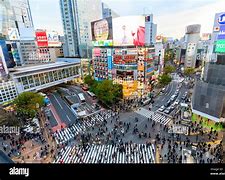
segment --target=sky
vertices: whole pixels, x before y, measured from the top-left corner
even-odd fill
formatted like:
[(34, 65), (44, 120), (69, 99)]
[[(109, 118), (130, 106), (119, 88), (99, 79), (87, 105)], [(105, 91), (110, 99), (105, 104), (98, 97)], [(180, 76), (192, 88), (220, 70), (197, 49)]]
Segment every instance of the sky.
[[(104, 2), (113, 10), (121, 16), (132, 15), (142, 15), (143, 13), (148, 14), (153, 13), (153, 20), (157, 25), (157, 35), (163, 35), (167, 37), (182, 38), (180, 37), (184, 36), (186, 26), (192, 24), (201, 24), (201, 33), (211, 33), (212, 31), (215, 13), (221, 12), (225, 12), (225, 0), (101, 0)], [(63, 34), (63, 29), (61, 19), (59, 4), (59, 0), (30, 0), (31, 9), (34, 25), (36, 29), (40, 28), (50, 30), (55, 30), (62, 34)]]

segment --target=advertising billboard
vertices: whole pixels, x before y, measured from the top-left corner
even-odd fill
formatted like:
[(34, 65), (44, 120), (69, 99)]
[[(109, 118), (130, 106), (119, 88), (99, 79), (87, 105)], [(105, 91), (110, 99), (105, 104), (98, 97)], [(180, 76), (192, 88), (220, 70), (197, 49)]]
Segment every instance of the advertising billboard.
[(59, 40), (59, 34), (55, 31), (50, 31), (52, 32), (48, 31), (47, 34), (48, 42), (48, 46), (53, 47), (60, 47), (62, 45), (60, 41)]
[(141, 46), (145, 44), (145, 16), (126, 16), (122, 17), (115, 18), (112, 20), (113, 28), (113, 45), (116, 46), (132, 46), (130, 45), (137, 46)]
[(112, 29), (112, 17), (107, 18), (103, 19), (97, 21), (91, 22), (91, 27), (92, 37), (93, 45), (96, 46), (110, 46), (114, 45), (112, 43), (113, 36)]
[(221, 53), (225, 53), (225, 40), (218, 40), (216, 43), (216, 47), (215, 52)]
[(101, 49), (99, 48), (94, 48), (93, 51), (93, 56), (101, 56)]
[(215, 32), (219, 32), (220, 31), (220, 27), (225, 25), (225, 12), (220, 12), (222, 13), (216, 13), (215, 15), (214, 22), (213, 31)]
[(19, 34), (17, 28), (8, 28), (8, 36), (9, 40), (15, 41), (20, 40)]
[(0, 76), (4, 76), (9, 73), (8, 72), (8, 71), (4, 56), (3, 51), (1, 45), (0, 48)]
[(217, 40), (220, 40), (225, 39), (225, 25), (221, 26), (220, 25), (220, 29), (217, 36)]
[(108, 56), (107, 58), (108, 62), (108, 69), (111, 70), (112, 70), (113, 66), (112, 60), (112, 56)]
[(153, 72), (154, 72), (154, 67), (151, 67), (147, 69), (146, 73), (149, 74)]
[(5, 40), (0, 40), (0, 45), (2, 49), (3, 57), (4, 55), (4, 60), (8, 68), (13, 68), (15, 66), (15, 62), (11, 53), (8, 53), (12, 50), (11, 49), (9, 44), (6, 44)]
[(38, 47), (48, 47), (48, 40), (46, 31), (37, 31), (35, 33), (36, 35), (36, 39)]
[(156, 43), (162, 43), (163, 37), (161, 35), (157, 35), (159, 36), (156, 36)]

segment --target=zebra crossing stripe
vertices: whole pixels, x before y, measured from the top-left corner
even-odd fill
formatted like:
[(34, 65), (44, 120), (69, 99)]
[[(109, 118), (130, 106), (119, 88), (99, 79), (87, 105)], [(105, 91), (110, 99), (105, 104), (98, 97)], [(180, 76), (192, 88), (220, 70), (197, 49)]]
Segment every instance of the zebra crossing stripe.
[(64, 161), (65, 164), (66, 160), (65, 162), (66, 159), (64, 158), (66, 158), (69, 151), (71, 147), (69, 146), (64, 148), (66, 148), (66, 150), (64, 154), (63, 152), (61, 159), (65, 160)]

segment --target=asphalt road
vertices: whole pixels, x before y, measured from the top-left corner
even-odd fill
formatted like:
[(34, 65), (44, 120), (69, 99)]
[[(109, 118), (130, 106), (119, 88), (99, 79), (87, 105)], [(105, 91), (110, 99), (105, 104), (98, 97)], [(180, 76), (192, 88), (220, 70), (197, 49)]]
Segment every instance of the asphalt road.
[(58, 93), (55, 92), (49, 95), (49, 97), (51, 102), (56, 110), (56, 111), (58, 114), (61, 120), (68, 126), (75, 123), (77, 118), (76, 117), (73, 113), (70, 108), (64, 101)]
[[(152, 108), (153, 112), (154, 111), (158, 110), (161, 106), (165, 105), (166, 103), (175, 92), (178, 87), (179, 81), (180, 78), (175, 75), (175, 77), (173, 77), (173, 81), (167, 86), (164, 93), (162, 93), (156, 98)], [(181, 102), (182, 99), (181, 99), (183, 95), (187, 90), (188, 92), (188, 90), (187, 86), (183, 85), (182, 86), (180, 89), (178, 96), (174, 101), (179, 100)], [(175, 113), (175, 110), (173, 110), (170, 114), (172, 117)]]

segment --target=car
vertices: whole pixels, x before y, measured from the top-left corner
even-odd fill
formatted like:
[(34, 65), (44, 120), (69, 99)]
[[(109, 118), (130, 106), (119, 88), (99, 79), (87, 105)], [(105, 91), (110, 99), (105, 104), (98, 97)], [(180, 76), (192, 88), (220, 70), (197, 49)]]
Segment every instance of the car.
[(164, 113), (169, 114), (171, 112), (171, 108), (169, 107), (165, 109)]
[(174, 101), (176, 99), (176, 95), (172, 95), (170, 99), (170, 101)]
[(173, 103), (176, 105), (178, 105), (180, 102), (178, 99)]
[(187, 98), (187, 95), (184, 94), (181, 99), (184, 100)]
[(165, 92), (166, 88), (164, 88), (160, 91), (163, 93)]
[(170, 110), (173, 111), (175, 109), (175, 105), (171, 105), (173, 106), (170, 106)]
[(171, 102), (170, 100), (166, 102), (168, 103), (165, 104), (165, 108), (166, 107), (170, 106)]
[(162, 106), (157, 110), (161, 112), (165, 110), (166, 107), (164, 106)]

